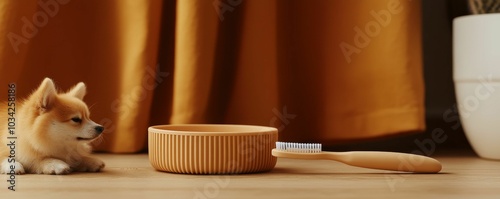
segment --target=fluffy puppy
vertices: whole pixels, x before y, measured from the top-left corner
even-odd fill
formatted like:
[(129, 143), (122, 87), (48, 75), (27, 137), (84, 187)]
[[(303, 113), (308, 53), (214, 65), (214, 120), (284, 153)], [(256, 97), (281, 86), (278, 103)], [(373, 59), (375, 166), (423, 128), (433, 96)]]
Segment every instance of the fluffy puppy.
[[(91, 150), (90, 142), (100, 137), (104, 127), (96, 123), (89, 118), (90, 112), (83, 99), (86, 93), (86, 87), (84, 83), (80, 82), (67, 92), (63, 93), (58, 93), (52, 80), (46, 77), (38, 88), (24, 101), (17, 101), (14, 108), (12, 101), (1, 103), (0, 110), (0, 173), (5, 174), (13, 173), (20, 174), (26, 173), (47, 174), (67, 174), (74, 171), (83, 172), (98, 172), (105, 166), (104, 162), (90, 156)], [(14, 123), (8, 121), (14, 121), (11, 116), (15, 116), (14, 136), (9, 129)]]

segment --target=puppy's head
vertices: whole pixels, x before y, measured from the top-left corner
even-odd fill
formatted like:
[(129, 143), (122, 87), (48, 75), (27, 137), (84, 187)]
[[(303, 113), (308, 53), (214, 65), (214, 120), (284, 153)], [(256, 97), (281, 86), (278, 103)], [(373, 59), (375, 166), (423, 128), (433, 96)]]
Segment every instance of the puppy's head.
[(46, 78), (28, 100), (34, 109), (35, 114), (33, 120), (33, 129), (36, 133), (38, 138), (49, 142), (63, 142), (66, 144), (88, 142), (93, 140), (99, 137), (103, 131), (104, 127), (96, 123), (89, 118), (90, 113), (87, 105), (82, 101), (86, 93), (86, 87), (84, 83), (80, 82), (67, 92), (63, 93), (58, 93), (52, 79)]

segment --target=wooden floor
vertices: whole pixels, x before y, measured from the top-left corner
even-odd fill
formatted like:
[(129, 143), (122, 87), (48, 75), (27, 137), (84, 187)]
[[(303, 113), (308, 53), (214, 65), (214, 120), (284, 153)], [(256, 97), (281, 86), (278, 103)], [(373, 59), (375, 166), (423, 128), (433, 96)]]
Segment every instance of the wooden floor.
[(500, 198), (500, 161), (493, 161), (481, 159), (474, 156), (451, 156), (437, 157), (443, 164), (443, 171), (439, 174), (405, 174), (350, 167), (337, 162), (318, 160), (313, 161), (280, 159), (272, 172), (258, 174), (236, 175), (191, 175), (167, 173), (155, 171), (149, 164), (147, 155), (122, 155), (98, 154), (108, 165), (103, 172), (94, 174), (82, 173), (63, 176), (45, 175), (19, 175), (16, 184), (16, 192), (8, 191), (7, 175), (0, 182), (0, 195), (2, 199), (25, 198), (49, 199), (56, 198), (73, 198), (77, 199), (102, 198), (114, 199), (131, 198), (135, 199), (158, 198), (188, 198), (192, 199), (203, 198), (284, 198), (288, 199), (299, 198), (394, 198), (402, 199), (423, 198)]

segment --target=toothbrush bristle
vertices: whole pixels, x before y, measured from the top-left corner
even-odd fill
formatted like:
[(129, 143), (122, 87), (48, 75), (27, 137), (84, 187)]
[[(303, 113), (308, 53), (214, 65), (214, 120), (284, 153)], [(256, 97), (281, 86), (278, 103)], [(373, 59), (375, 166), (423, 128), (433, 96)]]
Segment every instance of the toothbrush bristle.
[(320, 153), (322, 149), (322, 148), (321, 144), (317, 143), (301, 143), (283, 142), (276, 142), (276, 149), (283, 151), (298, 153)]

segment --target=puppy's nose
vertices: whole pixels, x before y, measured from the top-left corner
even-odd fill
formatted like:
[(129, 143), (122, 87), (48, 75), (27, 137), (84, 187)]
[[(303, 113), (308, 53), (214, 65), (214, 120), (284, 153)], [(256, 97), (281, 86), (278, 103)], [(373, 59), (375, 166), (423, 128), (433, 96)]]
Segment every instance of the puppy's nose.
[(96, 126), (95, 128), (96, 132), (100, 134), (101, 133), (104, 131), (104, 127), (102, 126)]

